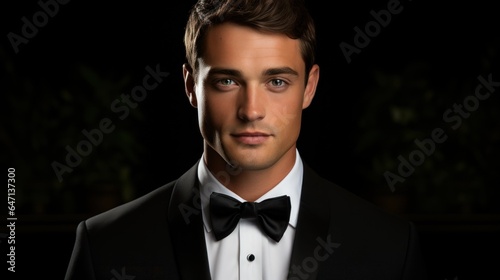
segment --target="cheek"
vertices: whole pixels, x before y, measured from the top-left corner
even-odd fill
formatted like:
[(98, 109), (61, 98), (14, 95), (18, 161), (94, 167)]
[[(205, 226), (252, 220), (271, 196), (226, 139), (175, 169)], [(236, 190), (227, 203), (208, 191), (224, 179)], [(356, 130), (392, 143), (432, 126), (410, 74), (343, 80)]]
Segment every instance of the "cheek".
[(301, 118), (302, 114), (302, 102), (298, 101), (285, 103), (284, 101), (281, 105), (276, 107), (273, 114), (275, 126), (278, 131), (282, 131), (287, 130), (291, 134), (300, 129)]
[(198, 112), (200, 117), (200, 121), (203, 126), (202, 129), (206, 134), (210, 134), (210, 136), (213, 136), (222, 130), (223, 124), (230, 119), (230, 114), (231, 110), (229, 106), (223, 100), (219, 100), (212, 98), (204, 98), (202, 103), (200, 104)]
[(204, 104), (206, 113), (209, 118), (215, 123), (221, 124), (223, 121), (228, 119), (229, 113), (231, 110), (230, 106), (228, 106), (227, 101), (226, 103), (224, 99), (211, 98), (213, 99), (208, 99), (206, 103)]

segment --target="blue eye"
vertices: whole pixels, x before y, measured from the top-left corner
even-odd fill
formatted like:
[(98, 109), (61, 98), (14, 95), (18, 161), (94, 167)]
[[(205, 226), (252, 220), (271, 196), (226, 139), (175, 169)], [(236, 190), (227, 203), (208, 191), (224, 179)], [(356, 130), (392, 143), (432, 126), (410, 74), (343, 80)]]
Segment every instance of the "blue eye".
[(272, 85), (275, 86), (280, 87), (285, 85), (285, 81), (284, 81), (280, 79), (273, 79), (271, 82)]
[(229, 79), (222, 79), (217, 82), (224, 86), (227, 86), (235, 84), (235, 82), (233, 80)]

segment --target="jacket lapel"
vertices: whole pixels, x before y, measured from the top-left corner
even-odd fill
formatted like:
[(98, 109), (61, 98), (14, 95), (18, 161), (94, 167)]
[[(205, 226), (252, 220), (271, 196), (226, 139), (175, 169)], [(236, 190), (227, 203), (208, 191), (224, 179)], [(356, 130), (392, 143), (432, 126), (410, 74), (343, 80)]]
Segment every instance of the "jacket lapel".
[(202, 216), (200, 205), (199, 189), (197, 177), (197, 163), (192, 168), (179, 178), (174, 187), (169, 205), (168, 216), (169, 227), (172, 238), (172, 244), (174, 248), (180, 274), (182, 279), (205, 280), (211, 280), (209, 269), (208, 259), (206, 249)]
[(321, 260), (317, 260), (318, 248), (327, 238), (327, 233), (329, 228), (330, 212), (328, 196), (322, 193), (318, 187), (322, 180), (308, 166), (304, 164), (304, 171), (301, 198), (300, 207), (292, 253), (288, 279), (316, 279)]

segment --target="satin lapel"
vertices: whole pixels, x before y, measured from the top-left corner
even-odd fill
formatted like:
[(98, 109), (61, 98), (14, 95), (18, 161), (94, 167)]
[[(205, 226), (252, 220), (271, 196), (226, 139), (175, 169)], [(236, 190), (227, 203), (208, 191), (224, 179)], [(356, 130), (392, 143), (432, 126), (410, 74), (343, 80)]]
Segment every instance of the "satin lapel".
[(205, 280), (211, 279), (210, 275), (204, 235), (204, 229), (200, 204), (198, 180), (197, 179), (197, 163), (191, 169), (181, 176), (175, 185), (169, 205), (168, 216), (169, 228), (170, 228), (175, 255), (180, 273), (182, 279)]
[(328, 196), (324, 194), (318, 186), (321, 180), (308, 166), (304, 165), (304, 172), (300, 207), (293, 248), (288, 279), (305, 279), (312, 280), (316, 279), (321, 260), (316, 260), (318, 249), (327, 238), (330, 218), (330, 212)]

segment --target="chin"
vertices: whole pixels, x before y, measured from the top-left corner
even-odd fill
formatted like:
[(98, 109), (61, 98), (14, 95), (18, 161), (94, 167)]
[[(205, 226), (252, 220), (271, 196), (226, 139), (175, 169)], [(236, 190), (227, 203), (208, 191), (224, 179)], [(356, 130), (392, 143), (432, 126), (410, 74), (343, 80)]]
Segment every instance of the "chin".
[(259, 158), (241, 157), (243, 158), (234, 159), (234, 158), (230, 161), (228, 163), (228, 167), (226, 167), (232, 170), (240, 170), (238, 171), (245, 170), (254, 170), (254, 171), (267, 169), (273, 165), (273, 162), (267, 158)]

